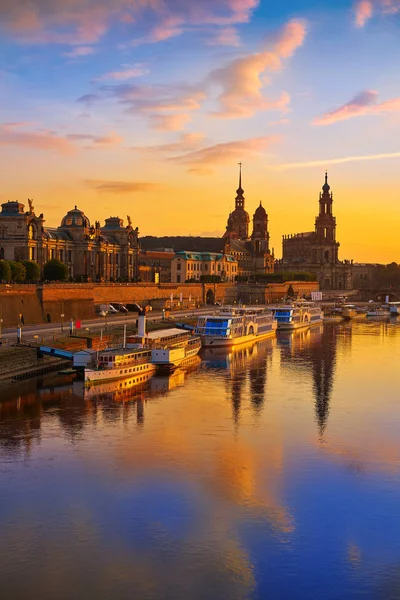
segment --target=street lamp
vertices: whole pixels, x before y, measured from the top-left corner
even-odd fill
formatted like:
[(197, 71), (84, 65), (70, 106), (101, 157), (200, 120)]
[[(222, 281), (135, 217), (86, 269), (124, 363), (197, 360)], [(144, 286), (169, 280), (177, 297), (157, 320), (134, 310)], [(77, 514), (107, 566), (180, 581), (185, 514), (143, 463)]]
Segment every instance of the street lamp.
[(65, 316), (64, 311), (64, 299), (58, 298), (60, 297), (55, 297), (55, 299), (59, 301), (61, 304), (61, 311), (60, 315), (61, 327), (61, 332), (63, 335), (64, 331), (64, 324), (63, 320)]
[(2, 344), (2, 333), (3, 315), (3, 310), (1, 302), (0, 305), (0, 347)]

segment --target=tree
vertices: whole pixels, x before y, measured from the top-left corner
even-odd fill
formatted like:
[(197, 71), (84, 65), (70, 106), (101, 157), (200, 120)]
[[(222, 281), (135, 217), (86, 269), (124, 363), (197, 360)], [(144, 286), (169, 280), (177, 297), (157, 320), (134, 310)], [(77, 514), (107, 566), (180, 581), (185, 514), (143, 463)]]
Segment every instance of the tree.
[(11, 270), (9, 262), (4, 260), (0, 260), (0, 282), (7, 283), (11, 282)]
[(24, 266), (26, 270), (26, 281), (31, 282), (36, 282), (40, 280), (41, 274), (40, 268), (38, 264), (36, 262), (28, 260), (21, 261)]
[(11, 280), (12, 282), (21, 283), (25, 281), (26, 277), (26, 268), (21, 262), (9, 261), (9, 264), (11, 272)]
[(44, 279), (48, 281), (66, 281), (68, 278), (68, 267), (62, 262), (57, 259), (50, 259), (44, 266), (43, 271)]

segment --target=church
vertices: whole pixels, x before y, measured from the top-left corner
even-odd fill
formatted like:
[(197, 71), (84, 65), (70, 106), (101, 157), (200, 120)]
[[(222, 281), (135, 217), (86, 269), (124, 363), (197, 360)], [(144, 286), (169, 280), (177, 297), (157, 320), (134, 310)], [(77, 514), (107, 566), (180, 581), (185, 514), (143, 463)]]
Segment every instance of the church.
[(328, 174), (325, 173), (325, 182), (319, 197), (319, 213), (316, 218), (314, 231), (282, 236), (282, 259), (276, 262), (276, 271), (308, 272), (315, 274), (322, 290), (351, 290), (353, 285), (352, 277), (353, 261), (346, 260), (340, 261), (338, 256), (339, 244), (336, 240), (336, 219), (333, 215), (333, 195), (328, 180)]
[(269, 246), (268, 216), (261, 202), (255, 211), (252, 219), (253, 225), (251, 235), (249, 231), (250, 217), (245, 208), (245, 202), (244, 191), (242, 187), (242, 180), (241, 163), (239, 163), (239, 185), (236, 191), (235, 208), (229, 215), (225, 233), (220, 237), (199, 237), (189, 236), (159, 237), (147, 236), (140, 239), (141, 250), (172, 250), (177, 253), (182, 252), (210, 252), (219, 253), (224, 256), (230, 256), (237, 264), (237, 279), (241, 280), (253, 278), (274, 271), (274, 255)]

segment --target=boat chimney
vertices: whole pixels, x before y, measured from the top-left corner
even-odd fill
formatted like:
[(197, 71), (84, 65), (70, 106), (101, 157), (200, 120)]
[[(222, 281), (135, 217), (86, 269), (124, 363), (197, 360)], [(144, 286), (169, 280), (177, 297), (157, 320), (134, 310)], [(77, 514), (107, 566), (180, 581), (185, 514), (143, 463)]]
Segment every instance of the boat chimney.
[(142, 337), (142, 338), (146, 336), (146, 314), (144, 310), (143, 309), (139, 312), (138, 321), (138, 331), (137, 333), (138, 337)]

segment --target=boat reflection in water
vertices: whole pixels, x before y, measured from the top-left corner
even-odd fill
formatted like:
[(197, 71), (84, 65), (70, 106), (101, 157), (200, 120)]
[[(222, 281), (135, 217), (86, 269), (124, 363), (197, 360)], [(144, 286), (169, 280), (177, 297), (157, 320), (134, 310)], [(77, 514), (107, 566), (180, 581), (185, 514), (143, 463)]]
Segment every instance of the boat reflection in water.
[(88, 388), (82, 381), (74, 381), (73, 386), (73, 392), (77, 395), (89, 399), (94, 399), (98, 400), (105, 399), (115, 401), (130, 401), (135, 399), (144, 395), (148, 397), (169, 391), (184, 384), (186, 373), (197, 369), (201, 363), (200, 356), (194, 356), (187, 360), (184, 367), (179, 368), (170, 375), (162, 376), (154, 376), (153, 373), (145, 373), (139, 376), (131, 377), (120, 380), (106, 382)]
[(220, 347), (207, 347), (203, 349), (201, 355), (203, 359), (205, 366), (212, 369), (228, 369), (231, 373), (238, 369), (243, 370), (246, 366), (250, 366), (253, 361), (261, 361), (276, 344), (276, 338), (271, 338), (261, 341), (254, 341), (228, 348)]

